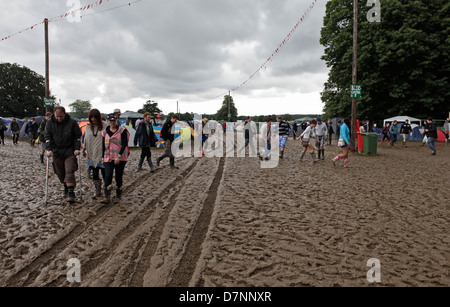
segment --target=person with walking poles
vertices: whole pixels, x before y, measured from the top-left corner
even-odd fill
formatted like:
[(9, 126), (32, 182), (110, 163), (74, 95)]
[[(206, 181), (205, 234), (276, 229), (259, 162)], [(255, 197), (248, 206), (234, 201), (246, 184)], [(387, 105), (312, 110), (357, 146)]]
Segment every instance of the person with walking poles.
[(349, 167), (348, 162), (349, 151), (350, 133), (350, 120), (348, 119), (344, 119), (344, 122), (341, 124), (340, 129), (340, 133), (338, 142), (338, 146), (341, 148), (342, 152), (341, 154), (332, 159), (332, 162), (335, 167), (337, 161), (344, 159), (344, 168), (348, 168)]
[(51, 118), (53, 114), (51, 112), (47, 112), (45, 118), (41, 120), (40, 124), (39, 125), (39, 140), (41, 144), (40, 163), (43, 164), (44, 164), (45, 149), (45, 130), (46, 124)]
[(392, 148), (393, 148), (397, 140), (397, 134), (399, 133), (399, 129), (397, 120), (394, 120), (392, 124), (389, 129), (390, 139), (390, 143)]
[(11, 131), (12, 135), (13, 144), (16, 145), (18, 145), (19, 136), (20, 132), (20, 129), (19, 124), (18, 124), (16, 119), (14, 118), (11, 123), (10, 126)]
[(407, 145), (406, 141), (408, 136), (408, 135), (412, 135), (412, 128), (410, 124), (408, 119), (406, 119), (404, 123), (401, 127), (400, 130), (400, 134), (402, 135), (403, 139), (403, 145), (406, 149)]
[(284, 153), (287, 141), (289, 136), (290, 130), (289, 124), (285, 121), (283, 121), (281, 116), (278, 116), (277, 119), (279, 126), (279, 144), (280, 154), (280, 158), (282, 158), (284, 157)]
[(324, 160), (324, 154), (325, 148), (324, 150), (325, 145), (326, 137), (328, 133), (327, 125), (323, 122), (322, 121), (320, 117), (319, 117), (315, 119), (317, 123), (314, 129), (314, 133), (317, 139), (316, 146), (318, 150), (318, 160)]
[(152, 162), (151, 157), (151, 147), (156, 147), (157, 139), (153, 129), (153, 125), (151, 121), (151, 115), (148, 111), (144, 115), (144, 120), (136, 128), (136, 133), (134, 139), (134, 144), (135, 148), (138, 144), (141, 149), (141, 154), (140, 159), (138, 163), (138, 171), (143, 170), (142, 165), (143, 167), (144, 160), (146, 159), (152, 173), (154, 172), (155, 168)]
[(170, 168), (174, 169), (178, 169), (175, 165), (175, 158), (172, 152), (172, 143), (174, 142), (175, 136), (172, 130), (173, 125), (178, 121), (178, 116), (174, 115), (166, 121), (161, 131), (161, 137), (164, 141), (165, 150), (164, 154), (160, 156), (157, 160), (157, 167), (159, 167), (162, 160), (166, 158), (170, 158)]
[(102, 133), (108, 127), (108, 123), (102, 120), (101, 112), (97, 109), (92, 109), (88, 115), (89, 122), (86, 126), (83, 141), (82, 149), (83, 157), (87, 158), (87, 164), (92, 174), (92, 178), (95, 189), (95, 194), (93, 198), (94, 200), (102, 196), (102, 182), (100, 178), (100, 173), (105, 181), (105, 168), (102, 162), (103, 154), (103, 140)]
[(130, 152), (128, 145), (129, 139), (129, 132), (125, 127), (119, 126), (118, 119), (115, 113), (112, 113), (107, 116), (107, 121), (109, 125), (101, 134), (103, 138), (102, 153), (103, 158), (102, 161), (105, 168), (105, 181), (104, 192), (105, 196), (101, 203), (106, 204), (110, 204), (111, 197), (112, 183), (114, 173), (115, 173), (116, 191), (116, 198), (120, 199), (122, 195), (123, 176)]
[(435, 144), (437, 137), (438, 139), (437, 128), (435, 124), (432, 119), (433, 118), (428, 118), (427, 121), (427, 123), (425, 127), (425, 132), (427, 136), (427, 144), (431, 150), (432, 151), (431, 155), (436, 155), (436, 149)]
[(82, 133), (76, 121), (67, 114), (64, 107), (60, 106), (56, 107), (53, 115), (47, 122), (44, 132), (46, 144), (45, 146), (47, 158), (53, 157), (53, 168), (55, 173), (60, 181), (64, 186), (64, 194), (70, 203), (76, 202), (76, 199), (74, 191), (76, 184), (76, 178), (75, 174), (79, 167), (77, 161), (76, 157), (80, 155)]

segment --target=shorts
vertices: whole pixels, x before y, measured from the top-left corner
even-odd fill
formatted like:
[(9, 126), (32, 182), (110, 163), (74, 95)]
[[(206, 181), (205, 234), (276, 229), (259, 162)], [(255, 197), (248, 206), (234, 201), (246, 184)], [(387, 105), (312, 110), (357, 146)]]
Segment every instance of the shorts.
[(285, 148), (288, 138), (288, 136), (280, 136), (279, 139), (279, 147), (281, 148)]
[(53, 167), (54, 171), (61, 183), (62, 183), (76, 184), (76, 178), (75, 173), (78, 169), (78, 165), (76, 157), (72, 155), (66, 158), (58, 157), (54, 157), (53, 162)]
[(317, 136), (318, 141), (316, 141), (316, 147), (319, 148), (325, 146), (325, 136)]
[(341, 146), (339, 147), (343, 149), (348, 147), (348, 143), (346, 141), (344, 146)]

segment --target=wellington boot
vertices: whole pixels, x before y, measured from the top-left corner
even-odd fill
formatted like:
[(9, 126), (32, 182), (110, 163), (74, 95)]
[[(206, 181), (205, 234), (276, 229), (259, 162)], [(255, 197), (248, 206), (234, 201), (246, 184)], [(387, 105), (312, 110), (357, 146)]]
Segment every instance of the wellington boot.
[(105, 186), (104, 193), (104, 197), (101, 201), (102, 204), (109, 205), (110, 203), (111, 198), (110, 200), (111, 191), (107, 188)]

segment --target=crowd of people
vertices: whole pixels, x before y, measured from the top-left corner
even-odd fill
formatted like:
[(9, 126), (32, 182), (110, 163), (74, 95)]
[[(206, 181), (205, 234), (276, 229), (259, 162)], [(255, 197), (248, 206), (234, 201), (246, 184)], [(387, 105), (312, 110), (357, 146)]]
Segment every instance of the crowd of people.
[[(130, 152), (129, 146), (130, 136), (128, 130), (119, 123), (121, 113), (118, 108), (104, 119), (98, 109), (93, 109), (89, 112), (87, 125), (83, 134), (76, 120), (71, 118), (66, 112), (64, 107), (58, 106), (53, 113), (47, 113), (38, 125), (33, 117), (25, 128), (25, 133), (29, 135), (31, 146), (38, 138), (41, 144), (40, 161), (44, 165), (44, 158), (52, 159), (53, 170), (64, 187), (64, 196), (71, 202), (76, 202), (75, 189), (77, 183), (76, 173), (79, 168), (81, 154), (86, 160), (95, 190), (94, 199), (102, 198), (100, 203), (111, 204), (111, 191), (115, 189), (117, 200), (122, 197), (123, 177)], [(349, 167), (349, 149), (351, 130), (350, 119), (338, 121), (335, 133), (331, 120), (326, 123), (319, 117), (299, 125), (295, 122), (292, 126), (279, 115), (275, 125), (271, 116), (267, 117), (266, 122), (259, 128), (249, 115), (244, 123), (245, 144), (238, 149), (238, 156), (245, 156), (245, 148), (250, 146), (250, 156), (257, 156), (262, 160), (270, 160), (271, 156), (274, 126), (278, 128), (279, 156), (283, 160), (288, 137), (292, 134), (294, 140), (301, 142), (300, 162), (309, 150), (313, 162), (325, 159), (325, 144), (331, 145), (334, 134), (341, 150), (340, 154), (331, 159), (334, 166), (341, 159), (345, 168)], [(157, 147), (158, 139), (153, 129), (151, 114), (145, 113), (144, 118), (136, 123), (136, 133), (133, 141), (134, 147), (138, 146), (142, 149), (136, 171), (142, 171), (146, 160), (152, 174), (163, 160), (169, 158), (169, 167), (176, 169), (172, 145), (175, 140), (173, 127), (179, 119), (176, 115), (168, 118), (161, 130), (161, 137), (165, 143), (165, 151), (156, 160), (156, 168), (153, 163), (151, 148)], [(387, 123), (380, 133), (381, 145), (386, 141), (394, 148), (399, 132), (403, 139), (403, 146), (407, 147), (407, 137), (412, 134), (411, 126), (407, 120), (400, 126), (397, 121)], [(428, 144), (433, 156), (436, 154), (437, 127), (430, 117), (423, 125), (423, 145)], [(209, 129), (209, 122), (206, 118), (202, 120), (202, 131), (199, 152), (200, 157), (205, 154), (208, 138), (218, 129), (227, 129), (222, 125)], [(13, 144), (17, 145), (20, 130), (15, 118), (10, 125), (13, 138)], [(359, 133), (374, 131), (368, 121), (359, 127)], [(5, 124), (0, 120), (0, 140), (4, 145), (4, 133), (7, 129)], [(450, 123), (447, 119), (444, 126), (447, 145), (450, 134)], [(258, 137), (262, 143), (259, 154), (255, 142)], [(115, 177), (115, 185), (112, 184)]]

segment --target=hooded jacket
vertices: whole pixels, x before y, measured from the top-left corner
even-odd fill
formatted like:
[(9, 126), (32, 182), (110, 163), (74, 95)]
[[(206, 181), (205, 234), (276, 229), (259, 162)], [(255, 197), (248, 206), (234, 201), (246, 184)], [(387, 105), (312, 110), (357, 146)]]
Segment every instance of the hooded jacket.
[(48, 121), (46, 125), (45, 130), (46, 150), (52, 152), (54, 157), (66, 158), (74, 154), (74, 150), (80, 150), (81, 146), (81, 139), (82, 133), (76, 121), (70, 117), (70, 115), (66, 114), (64, 119), (60, 124), (56, 119), (54, 115)]

